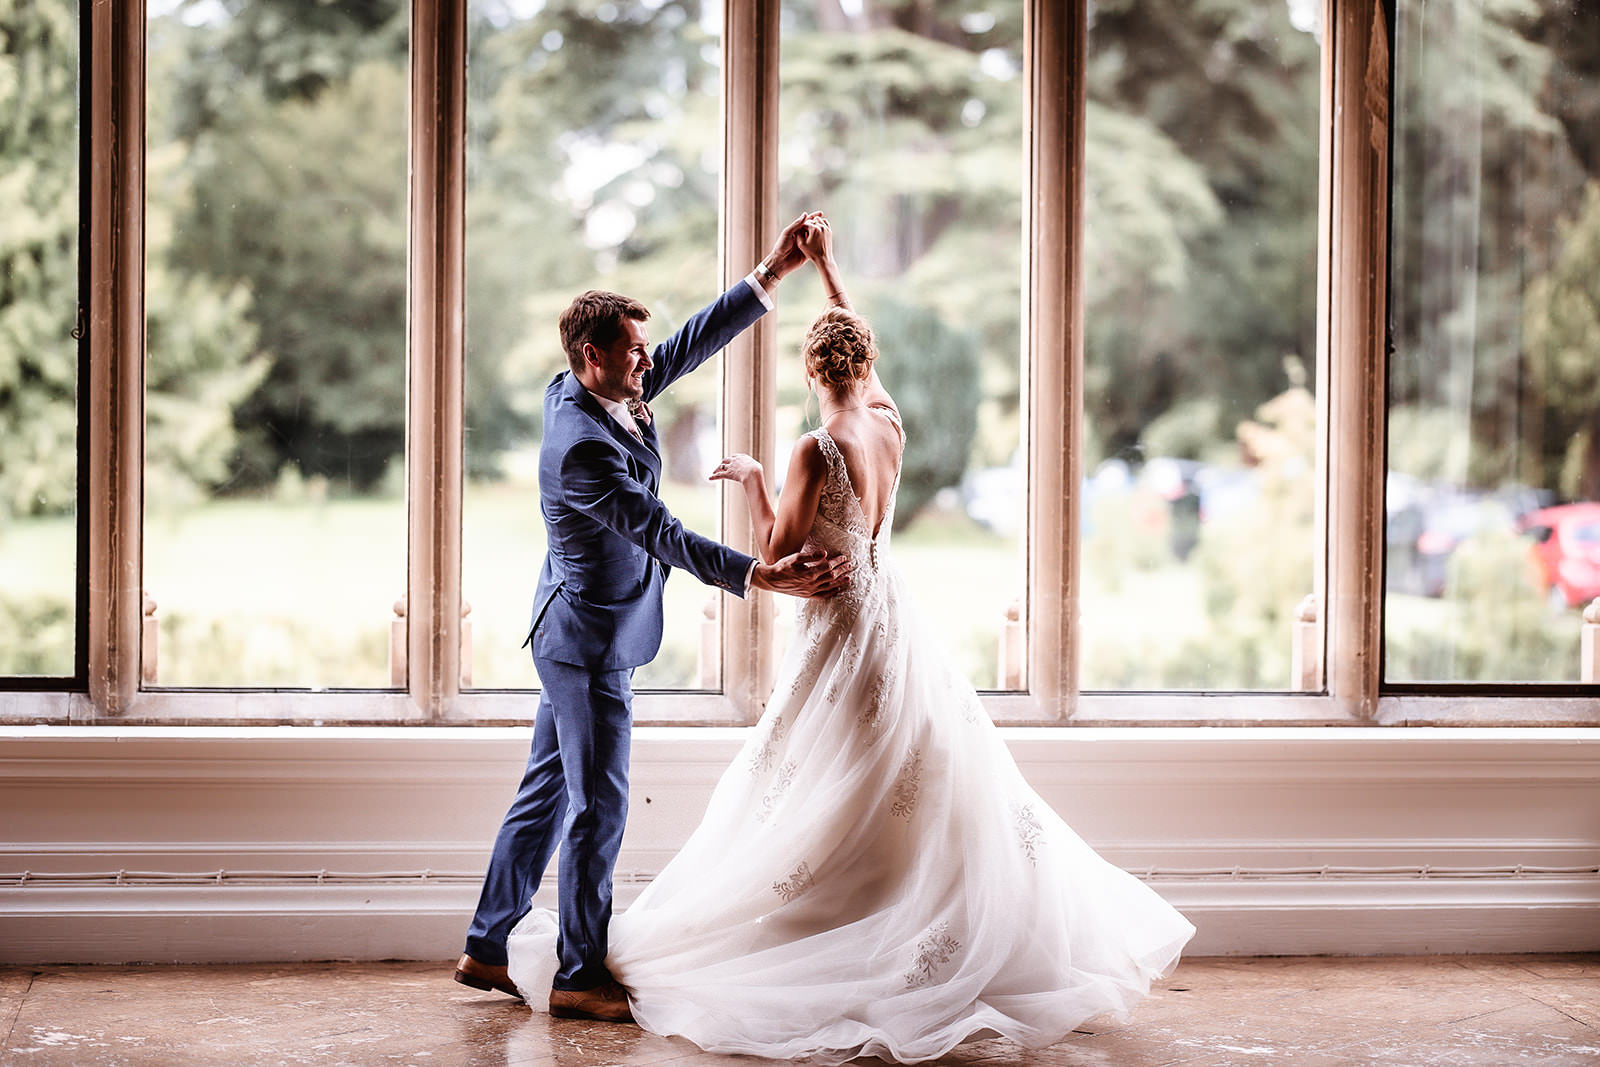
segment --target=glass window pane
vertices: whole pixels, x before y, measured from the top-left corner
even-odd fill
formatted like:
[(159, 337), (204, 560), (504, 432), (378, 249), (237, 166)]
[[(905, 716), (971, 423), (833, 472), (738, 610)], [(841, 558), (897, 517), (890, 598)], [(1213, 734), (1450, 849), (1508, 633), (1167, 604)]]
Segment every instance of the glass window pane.
[(254, 0), (154, 0), (149, 4), (147, 173), (145, 587), (160, 620), (158, 684), (386, 688), (389, 623), (406, 581), (405, 447), (408, 5), (404, 0), (331, 0), (288, 4)]
[(1459, 0), (1401, 0), (1396, 26), (1391, 235), (1391, 312), (1395, 348), (1390, 360), (1386, 548), (1385, 675), (1389, 681), (1578, 681), (1579, 610), (1600, 592), (1600, 157), (1595, 134), (1600, 125), (1600, 9), (1568, 0), (1536, 0), (1515, 4)]
[(0, 6), (0, 427), (0, 622), (0, 675), (70, 676), (75, 673), (77, 526), (77, 401), (78, 343), (72, 338), (78, 298), (78, 229), (79, 223), (78, 4), (72, 0)]
[[(480, 688), (535, 688), (539, 683), (523, 641), (545, 546), (537, 473), (543, 396), (554, 375), (567, 368), (557, 329), (559, 314), (580, 292), (598, 287), (640, 299), (653, 314), (645, 325), (652, 342), (663, 340), (717, 294), (720, 165), (720, 4), (711, 0), (617, 0), (603, 4), (558, 0), (542, 4), (473, 0), (469, 7), (466, 486), (463, 525), (463, 592), (473, 619), (473, 684)], [(718, 536), (720, 492), (705, 478), (720, 454), (720, 355), (651, 402), (663, 444), (661, 499), (687, 527), (712, 538)], [(677, 572), (665, 585), (665, 639), (656, 659), (635, 673), (634, 688), (719, 688), (716, 640), (701, 648), (707, 608), (721, 594)]]
[(1290, 689), (1292, 634), (1297, 606), (1313, 589), (1316, 414), (1314, 388), (1321, 3), (1316, 0), (1276, 0), (1231, 4), (1136, 1), (1090, 7), (1086, 168), (1086, 445), (1082, 507), (1082, 685), (1088, 689)]
[[(893, 555), (918, 595), (918, 604), (974, 684), (983, 689), (1022, 689), (1026, 464), (1021, 435), (1022, 194), (1026, 181), (1023, 129), (1022, 4), (1019, 0), (954, 0), (932, 6), (868, 0), (843, 5), (821, 0), (785, 0), (781, 7), (779, 167), (780, 217), (786, 222), (809, 208), (827, 212), (835, 233), (835, 250), (854, 305), (872, 324), (880, 347), (879, 372), (905, 416), (907, 443), (893, 535)], [(778, 313), (779, 439), (775, 466), (782, 472), (795, 439), (815, 424), (818, 403), (808, 399), (800, 351), (803, 333), (827, 301), (809, 268), (785, 281)]]

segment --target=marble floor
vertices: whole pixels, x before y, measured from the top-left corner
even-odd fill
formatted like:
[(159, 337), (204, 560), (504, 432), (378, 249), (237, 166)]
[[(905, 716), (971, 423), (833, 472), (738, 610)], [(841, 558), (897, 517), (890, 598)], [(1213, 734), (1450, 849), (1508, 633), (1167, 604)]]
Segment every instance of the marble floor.
[[(658, 1038), (632, 1027), (551, 1019), (499, 994), (480, 993), (451, 982), (449, 963), (388, 962), (272, 965), (0, 968), (0, 1065), (369, 1064), (453, 1065), (755, 1067), (771, 1061), (706, 1054), (684, 1041)], [(1406, 958), (1221, 958), (1186, 960), (1125, 1023), (1091, 1022), (1051, 1049), (1029, 1052), (1002, 1040), (972, 1041), (939, 1062), (966, 1067), (1113, 1067), (1366, 1064), (1423, 1065), (1600, 1064), (1600, 955)]]

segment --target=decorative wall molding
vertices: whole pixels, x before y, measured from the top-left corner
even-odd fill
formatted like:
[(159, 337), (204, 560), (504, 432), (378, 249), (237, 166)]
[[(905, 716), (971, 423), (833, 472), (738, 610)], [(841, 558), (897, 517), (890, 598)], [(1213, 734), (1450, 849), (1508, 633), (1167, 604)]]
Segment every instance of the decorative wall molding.
[[(526, 728), (208, 728), (15, 727), (0, 729), (0, 802), (8, 828), (0, 848), (0, 963), (448, 958), (457, 952), (492, 836), (526, 756)], [(1230, 728), (1071, 728), (1003, 730), (1029, 782), (1104, 856), (1146, 879), (1198, 925), (1195, 954), (1506, 952), (1600, 950), (1600, 731), (1582, 729)], [(636, 731), (630, 823), (618, 869), (618, 904), (625, 906), (692, 831), (717, 779), (748, 736), (743, 728), (647, 728)]]

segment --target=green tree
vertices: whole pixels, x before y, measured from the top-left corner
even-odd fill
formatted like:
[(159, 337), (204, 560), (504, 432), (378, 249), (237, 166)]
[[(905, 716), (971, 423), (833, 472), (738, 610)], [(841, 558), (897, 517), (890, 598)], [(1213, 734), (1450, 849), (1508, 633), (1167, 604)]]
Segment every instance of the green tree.
[(1214, 440), (1227, 441), (1232, 423), (1284, 389), (1281, 354), (1315, 349), (1315, 270), (1320, 46), (1314, 34), (1291, 24), (1289, 4), (1254, 0), (1107, 0), (1095, 4), (1090, 18), (1087, 220), (1086, 389), (1096, 435), (1107, 453), (1135, 452), (1145, 428), (1179, 402), (1218, 399)]
[[(786, 216), (821, 206), (833, 221), (839, 255), (857, 305), (872, 308), (882, 299), (934, 308), (947, 327), (968, 337), (977, 380), (921, 381), (910, 387), (966, 392), (982, 407), (982, 431), (965, 441), (974, 463), (1003, 465), (1017, 448), (1021, 395), (1021, 229), (1023, 148), (1022, 31), (1019, 5), (971, 0), (928, 0), (916, 3), (866, 2), (848, 14), (833, 0), (785, 7), (782, 79), (785, 132), (779, 151), (780, 199)], [(780, 317), (780, 351), (796, 353), (805, 323), (797, 317)], [(884, 337), (884, 373), (898, 361), (920, 358)], [(810, 304), (810, 283), (800, 278), (786, 302)], [(968, 458), (942, 475), (955, 484)], [(901, 506), (899, 522), (909, 521), (917, 509)]]
[[(469, 165), (473, 173), (468, 222), (468, 453), (474, 474), (493, 473), (495, 450), (536, 426), (545, 386), (566, 365), (555, 326), (559, 313), (577, 292), (599, 286), (636, 295), (654, 311), (649, 332), (660, 340), (716, 294), (718, 181), (714, 161), (720, 149), (719, 90), (714, 37), (706, 28), (701, 0), (604, 4), (588, 0), (553, 0), (529, 16), (485, 6), (469, 40)], [(718, 384), (713, 374), (689, 376), (654, 405), (667, 437), (716, 411)], [(705, 472), (675, 469), (669, 453), (667, 476), (702, 478)]]
[(371, 489), (404, 448), (406, 299), (406, 158), (404, 108), (406, 74), (386, 64), (368, 63), (312, 97), (274, 103), (240, 96), (226, 123), (209, 131), (186, 159), (194, 189), (172, 249), (171, 263), (182, 271), (249, 288), (254, 297), (250, 318), (272, 360), (263, 382), (235, 412), (235, 421), (245, 434), (235, 471), (246, 483), (270, 483), (287, 460), (304, 473), (349, 479), (356, 489)]
[[(404, 450), (407, 269), (406, 152), (408, 5), (396, 0), (362, 0), (334, 5), (312, 0), (266, 4), (229, 0), (188, 4), (151, 24), (153, 144), (179, 147), (183, 177), (194, 195), (170, 201), (180, 213), (166, 264), (175, 275), (212, 278), (227, 290), (249, 291), (248, 319), (270, 361), (256, 388), (233, 413), (242, 437), (226, 481), (235, 488), (273, 484), (286, 464), (302, 475), (320, 475), (365, 491), (374, 488)], [(469, 461), (482, 469), (527, 419), (511, 405), (497, 364), (477, 365), (468, 381)], [(471, 327), (475, 336), (495, 342), (522, 332), (522, 311), (493, 273), (473, 272)], [(524, 250), (539, 243), (526, 211), (515, 230)], [(494, 210), (472, 221), (478, 233), (507, 221)]]
[(875, 302), (869, 318), (880, 350), (894, 355), (880, 361), (880, 376), (901, 410), (906, 438), (894, 523), (895, 530), (906, 528), (940, 489), (958, 484), (965, 470), (977, 428), (979, 377), (975, 346), (970, 338), (927, 309), (885, 299)]
[(78, 272), (77, 23), (75, 4), (0, 0), (0, 421), (7, 429), (0, 441), (0, 516), (69, 511), (75, 503), (77, 443), (77, 345), (71, 336), (76, 321)]
[(1561, 249), (1549, 272), (1529, 285), (1523, 305), (1523, 326), (1531, 383), (1549, 409), (1541, 443), (1545, 454), (1561, 460), (1555, 483), (1567, 498), (1600, 500), (1600, 349), (1600, 182), (1590, 181), (1584, 193), (1581, 212), (1573, 222), (1562, 228)]
[(184, 0), (156, 30), (183, 50), (182, 60), (169, 71), (174, 89), (170, 114), (173, 136), (191, 142), (206, 130), (232, 125), (237, 109), (257, 101), (313, 100), (325, 90), (346, 81), (354, 69), (366, 62), (381, 61), (403, 69), (407, 60), (409, 37), (409, 5), (402, 0), (271, 0)]
[(1222, 210), (1201, 169), (1147, 119), (1090, 102), (1087, 153), (1086, 210), (1089, 220), (1084, 256), (1086, 282), (1085, 393), (1091, 421), (1106, 452), (1119, 454), (1135, 444), (1144, 428), (1182, 397), (1213, 395), (1217, 385), (1193, 374), (1203, 360), (1183, 305), (1197, 270), (1195, 247), (1222, 222)]
[(1580, 198), (1586, 171), (1600, 160), (1575, 154), (1573, 137), (1588, 96), (1573, 92), (1572, 69), (1599, 61), (1591, 16), (1546, 0), (1454, 0), (1442, 4), (1400, 4), (1397, 25), (1391, 264), (1391, 301), (1395, 355), (1390, 361), (1390, 396), (1395, 405), (1445, 412), (1453, 422), (1443, 430), (1468, 442), (1451, 453), (1457, 465), (1444, 478), (1459, 485), (1492, 488), (1510, 480), (1554, 488), (1564, 456), (1565, 441), (1550, 441), (1542, 432), (1560, 396), (1527, 388), (1538, 369), (1528, 365), (1524, 290), (1529, 280), (1545, 273), (1561, 253), (1559, 221)]
[[(74, 507), (78, 470), (78, 346), (71, 336), (78, 308), (79, 208), (77, 12), (75, 4), (0, 0), (0, 245), (0, 420), (8, 429), (0, 445), (0, 514), (31, 515), (68, 512)], [(159, 261), (172, 232), (171, 212), (152, 204), (146, 218), (147, 242), (153, 261), (147, 280), (147, 328), (152, 350), (145, 380), (148, 417), (147, 480), (190, 495), (221, 480), (234, 440), (227, 413), (260, 376), (251, 359), (256, 340), (246, 321), (249, 292), (200, 277), (168, 278)], [(155, 152), (147, 163), (150, 183), (162, 184), (171, 173), (170, 160)]]

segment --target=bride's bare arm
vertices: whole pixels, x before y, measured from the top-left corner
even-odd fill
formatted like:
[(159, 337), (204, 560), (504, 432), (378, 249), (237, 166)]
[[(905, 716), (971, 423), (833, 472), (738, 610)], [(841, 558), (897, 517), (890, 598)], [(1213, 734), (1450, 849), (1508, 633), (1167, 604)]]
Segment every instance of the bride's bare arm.
[[(817, 269), (830, 305), (854, 311), (846, 293), (839, 268), (833, 255), (831, 229), (825, 217), (818, 215), (809, 219), (797, 238), (800, 249)], [(897, 406), (873, 367), (867, 380), (863, 400), (866, 405), (887, 408), (899, 414)]]
[(726, 457), (711, 474), (709, 479), (735, 481), (743, 487), (751, 514), (757, 550), (763, 562), (770, 564), (801, 549), (814, 519), (826, 471), (825, 460), (814, 438), (804, 435), (797, 444), (792, 455), (786, 484), (775, 511), (770, 499), (762, 465), (749, 456), (741, 453)]
[(820, 502), (821, 493), (826, 477), (826, 460), (815, 437), (805, 434), (797, 441), (792, 453), (784, 487), (777, 504), (777, 512), (770, 540), (772, 550), (780, 556), (799, 551), (811, 530)]
[(723, 459), (710, 475), (710, 481), (724, 480), (736, 482), (744, 489), (754, 529), (757, 552), (763, 562), (770, 564), (781, 558), (770, 550), (771, 534), (776, 516), (769, 498), (762, 465), (746, 454), (736, 453)]

